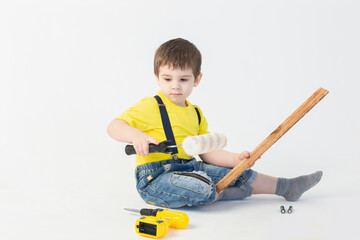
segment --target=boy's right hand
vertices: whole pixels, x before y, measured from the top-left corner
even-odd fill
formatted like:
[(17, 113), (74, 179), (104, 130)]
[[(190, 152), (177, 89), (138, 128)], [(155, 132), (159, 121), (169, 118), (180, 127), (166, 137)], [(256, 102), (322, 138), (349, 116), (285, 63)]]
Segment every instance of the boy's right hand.
[(148, 156), (149, 154), (149, 144), (152, 143), (156, 145), (157, 145), (161, 142), (158, 141), (154, 138), (144, 133), (144, 134), (137, 136), (139, 137), (134, 138), (132, 143), (135, 149), (137, 155), (144, 156)]

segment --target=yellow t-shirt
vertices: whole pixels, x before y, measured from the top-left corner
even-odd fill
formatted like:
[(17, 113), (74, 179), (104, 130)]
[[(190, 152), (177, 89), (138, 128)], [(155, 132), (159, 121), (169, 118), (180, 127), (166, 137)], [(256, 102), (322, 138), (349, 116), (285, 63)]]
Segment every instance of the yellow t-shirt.
[[(186, 100), (187, 107), (181, 107), (174, 104), (159, 91), (157, 94), (162, 100), (166, 107), (174, 135), (175, 139), (177, 145), (182, 144), (183, 140), (188, 136), (195, 136), (209, 133), (208, 130), (208, 124), (200, 109), (199, 110), (201, 118), (200, 126), (198, 120), (198, 116), (194, 107), (191, 103)], [(117, 117), (117, 119), (125, 121), (131, 126), (138, 129), (147, 134), (153, 137), (160, 142), (166, 140), (166, 136), (163, 127), (158, 103), (154, 97), (145, 97), (130, 108)], [(171, 154), (159, 153), (150, 153), (149, 156), (140, 156), (136, 155), (136, 164), (137, 166), (152, 162), (171, 159)], [(178, 147), (178, 158), (191, 159), (192, 156), (187, 155), (181, 147)]]

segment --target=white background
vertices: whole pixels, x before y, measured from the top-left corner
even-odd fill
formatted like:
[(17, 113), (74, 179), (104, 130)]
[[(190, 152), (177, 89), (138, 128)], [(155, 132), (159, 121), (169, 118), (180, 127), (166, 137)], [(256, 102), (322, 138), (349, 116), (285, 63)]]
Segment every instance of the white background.
[[(186, 230), (170, 230), (167, 239), (356, 239), (359, 235), (355, 220), (360, 213), (358, 205), (360, 198), (359, 176), (360, 132), (359, 96), (360, 64), (359, 2), (347, 0), (319, 1), (228, 1), (153, 0), (103, 1), (1, 1), (0, 6), (0, 240), (41, 239), (140, 239), (133, 229), (138, 215), (123, 211), (124, 207), (137, 208), (148, 207), (136, 193), (134, 175), (134, 157), (124, 155), (124, 143), (119, 143), (107, 136), (106, 127), (111, 120), (144, 96), (153, 96), (157, 91), (152, 65), (154, 52), (161, 43), (176, 37), (186, 38), (198, 46), (203, 55), (203, 80), (188, 100), (201, 107), (209, 122), (210, 131), (226, 133), (228, 140), (227, 151), (252, 150), (264, 139), (320, 86), (331, 92), (260, 159), (253, 169), (275, 176), (292, 177), (323, 169), (324, 175), (320, 184), (305, 194), (298, 202), (290, 203), (277, 196), (255, 196), (242, 201), (219, 202), (209, 206), (183, 209), (190, 217), (190, 224)], [(279, 205), (294, 205), (294, 213), (285, 215), (279, 213)]]

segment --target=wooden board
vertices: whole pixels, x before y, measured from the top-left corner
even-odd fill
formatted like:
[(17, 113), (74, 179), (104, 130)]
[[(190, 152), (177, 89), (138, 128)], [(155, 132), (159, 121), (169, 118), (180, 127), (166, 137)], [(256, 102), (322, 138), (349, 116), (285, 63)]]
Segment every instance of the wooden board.
[(266, 151), (279, 139), (309, 111), (324, 97), (328, 94), (328, 91), (320, 87), (318, 90), (314, 92), (312, 96), (311, 96), (299, 107), (274, 131), (261, 143), (250, 153), (250, 157), (243, 160), (216, 184), (216, 190), (219, 194), (223, 191), (234, 181), (246, 170), (255, 163), (256, 160)]

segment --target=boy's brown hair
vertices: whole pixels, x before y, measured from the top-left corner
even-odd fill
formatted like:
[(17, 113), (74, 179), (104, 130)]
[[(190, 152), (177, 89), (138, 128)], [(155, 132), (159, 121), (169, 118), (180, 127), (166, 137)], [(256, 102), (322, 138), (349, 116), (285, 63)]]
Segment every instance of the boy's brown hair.
[(191, 68), (195, 77), (198, 77), (201, 71), (201, 66), (202, 58), (200, 52), (194, 44), (186, 40), (181, 38), (176, 38), (178, 39), (173, 39), (166, 42), (161, 45), (156, 51), (154, 59), (154, 72), (157, 77), (159, 76), (159, 70), (161, 66), (166, 65), (170, 67), (184, 69), (187, 67)]

